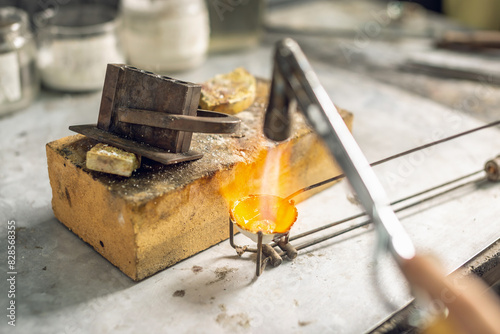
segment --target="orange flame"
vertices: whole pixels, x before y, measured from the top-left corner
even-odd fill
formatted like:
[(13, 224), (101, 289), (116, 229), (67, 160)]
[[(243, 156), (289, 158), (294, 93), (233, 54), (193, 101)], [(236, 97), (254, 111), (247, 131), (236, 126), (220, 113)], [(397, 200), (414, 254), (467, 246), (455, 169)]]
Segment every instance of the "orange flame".
[(236, 202), (234, 206), (231, 210), (231, 218), (238, 226), (248, 231), (255, 233), (261, 231), (265, 234), (271, 234), (275, 233), (282, 234), (288, 232), (296, 220), (297, 216), (297, 211), (293, 203), (276, 196), (264, 195), (251, 195), (241, 200)]
[(220, 185), (219, 192), (231, 208), (236, 201), (253, 194), (264, 194), (285, 197), (296, 188), (295, 184), (290, 188), (291, 176), (290, 158), (292, 145), (287, 143), (282, 143), (271, 147), (263, 148), (264, 143), (258, 143), (254, 149), (245, 151), (245, 160), (253, 163), (238, 163), (231, 168), (220, 173)]
[(261, 180), (261, 184), (260, 193), (278, 196), (283, 196), (285, 178), (283, 174), (289, 164), (290, 151), (277, 148), (268, 152), (263, 164), (263, 172)]
[(221, 188), (221, 193), (228, 203), (230, 208), (231, 217), (238, 226), (253, 233), (261, 231), (267, 234), (288, 232), (295, 221), (297, 216), (295, 205), (280, 198), (289, 195), (290, 189), (290, 163), (291, 145), (283, 143), (262, 152), (254, 164), (236, 166), (232, 180)]

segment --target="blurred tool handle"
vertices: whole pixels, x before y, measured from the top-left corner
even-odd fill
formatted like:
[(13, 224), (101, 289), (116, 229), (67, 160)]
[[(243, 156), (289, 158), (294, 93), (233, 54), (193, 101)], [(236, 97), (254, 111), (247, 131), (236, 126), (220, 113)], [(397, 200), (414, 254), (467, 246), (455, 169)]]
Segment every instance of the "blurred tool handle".
[(500, 49), (500, 31), (478, 31), (470, 32), (448, 31), (437, 41), (436, 46), (441, 48), (452, 49)]
[(488, 291), (488, 286), (474, 276), (466, 279), (456, 277), (446, 276), (437, 261), (430, 257), (418, 255), (413, 258), (405, 261), (401, 264), (402, 270), (411, 285), (424, 290), (429, 294), (433, 301), (441, 302), (449, 309), (449, 318), (452, 323), (466, 333), (496, 334), (500, 333), (500, 302), (497, 297)]

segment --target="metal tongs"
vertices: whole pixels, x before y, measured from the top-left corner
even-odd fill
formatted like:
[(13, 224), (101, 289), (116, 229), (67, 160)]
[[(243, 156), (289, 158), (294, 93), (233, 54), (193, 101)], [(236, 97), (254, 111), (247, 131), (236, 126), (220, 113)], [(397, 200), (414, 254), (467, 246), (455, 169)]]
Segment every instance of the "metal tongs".
[(264, 122), (264, 135), (273, 141), (281, 141), (290, 137), (291, 125), (291, 113), (296, 101), (308, 122), (321, 138), (343, 171), (358, 197), (360, 202), (376, 227), (380, 247), (392, 255), (412, 287), (422, 289), (435, 301), (439, 300), (448, 308), (450, 321), (467, 333), (500, 333), (500, 306), (495, 296), (483, 293), (488, 288), (477, 280), (465, 285), (457, 285), (444, 275), (439, 265), (429, 257), (416, 254), (414, 245), (391, 207), (387, 196), (381, 184), (355, 140), (342, 119), (299, 46), (294, 40), (287, 38), (277, 43), (276, 47), (271, 92)]

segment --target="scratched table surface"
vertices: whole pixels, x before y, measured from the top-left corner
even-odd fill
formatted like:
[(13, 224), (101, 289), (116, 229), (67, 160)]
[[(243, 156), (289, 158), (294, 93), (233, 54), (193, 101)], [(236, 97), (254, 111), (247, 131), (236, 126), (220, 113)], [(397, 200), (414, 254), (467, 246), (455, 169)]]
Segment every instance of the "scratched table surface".
[[(16, 228), (16, 327), (9, 327), (5, 313), (0, 320), (0, 332), (7, 333), (265, 333), (284, 331), (291, 333), (359, 333), (367, 331), (411, 299), (405, 281), (389, 258), (380, 260), (377, 275), (374, 266), (375, 233), (372, 227), (361, 228), (302, 251), (294, 261), (285, 260), (280, 267), (268, 269), (256, 280), (254, 256), (237, 257), (227, 240), (139, 283), (133, 282), (55, 219), (51, 209), (51, 195), (46, 166), (45, 143), (71, 134), (68, 125), (96, 122), (101, 93), (66, 94), (44, 91), (31, 107), (0, 119), (0, 247), (1, 253), (0, 308), (6, 313), (9, 286), (7, 282), (7, 222), (14, 219)], [(337, 20), (353, 27), (352, 35), (335, 36), (335, 26), (329, 36), (296, 36), (330, 96), (336, 104), (355, 113), (353, 135), (371, 162), (410, 148), (484, 124), (498, 116), (500, 88), (486, 84), (438, 78), (399, 72), (396, 65), (414, 53), (433, 53), (429, 35), (386, 37), (383, 32), (387, 21), (380, 21), (381, 31), (360, 43), (356, 32), (377, 20), (367, 14), (357, 21)], [(402, 223), (420, 251), (434, 254), (450, 272), (500, 237), (500, 184), (477, 182), (400, 213)], [(500, 134), (497, 128), (491, 128), (381, 165), (374, 168), (392, 201), (480, 169), (486, 161), (500, 153)], [(293, 235), (361, 211), (347, 183), (342, 182), (298, 205), (299, 219), (292, 231)], [(267, 33), (261, 46), (244, 52), (210, 56), (202, 68), (174, 75), (180, 78), (199, 82), (242, 65), (255, 75), (269, 78), (271, 71), (272, 43), (281, 35)], [(346, 14), (339, 10), (346, 2), (314, 2), (315, 10), (299, 6), (275, 8), (270, 14), (268, 25), (289, 23), (292, 28)], [(307, 22), (287, 20), (298, 13), (309, 16)], [(252, 242), (239, 234), (235, 241), (243, 245)]]

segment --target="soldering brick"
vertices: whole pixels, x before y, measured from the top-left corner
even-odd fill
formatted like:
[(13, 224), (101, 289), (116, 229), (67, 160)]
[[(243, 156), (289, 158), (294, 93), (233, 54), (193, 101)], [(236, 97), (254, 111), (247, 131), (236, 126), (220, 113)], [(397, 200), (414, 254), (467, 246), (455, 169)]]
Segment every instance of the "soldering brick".
[[(85, 166), (86, 152), (98, 143), (81, 135), (62, 138), (46, 145), (49, 175), (52, 192), (52, 206), (56, 218), (132, 279), (141, 280), (153, 274), (228, 238), (229, 206), (231, 202), (248, 195), (262, 193), (286, 196), (300, 188), (339, 174), (339, 170), (320, 141), (305, 123), (301, 115), (294, 115), (294, 135), (288, 140), (277, 144), (264, 138), (262, 134), (263, 117), (268, 90), (268, 83), (258, 81), (256, 100), (249, 110), (238, 114), (242, 121), (242, 131), (235, 135), (193, 134), (192, 148), (204, 154), (202, 160), (171, 166), (166, 166), (144, 159), (141, 167), (128, 178), (88, 170)], [(279, 181), (276, 183), (264, 174), (266, 159), (274, 165), (276, 156), (280, 156)], [(325, 188), (321, 187), (296, 197), (298, 202)], [(340, 111), (348, 127), (352, 127), (352, 114)]]

